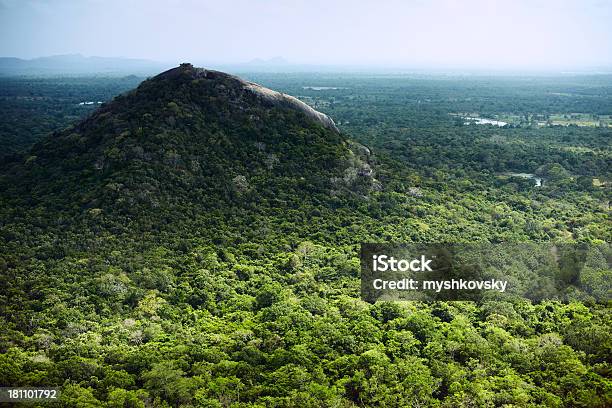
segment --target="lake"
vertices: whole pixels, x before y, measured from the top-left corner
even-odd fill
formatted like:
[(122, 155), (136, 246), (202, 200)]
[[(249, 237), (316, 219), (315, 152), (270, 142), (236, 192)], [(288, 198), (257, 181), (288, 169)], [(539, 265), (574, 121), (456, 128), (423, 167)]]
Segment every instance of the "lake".
[(542, 186), (543, 178), (542, 178), (530, 173), (515, 173), (509, 172), (511, 173), (506, 173), (508, 176), (525, 178), (528, 179), (533, 179), (535, 183), (535, 186), (538, 187)]
[(464, 117), (462, 118), (469, 121), (464, 124), (469, 124), (473, 123), (478, 124), (490, 124), (501, 127), (507, 125), (508, 123), (506, 122), (489, 119), (484, 118), (468, 117)]

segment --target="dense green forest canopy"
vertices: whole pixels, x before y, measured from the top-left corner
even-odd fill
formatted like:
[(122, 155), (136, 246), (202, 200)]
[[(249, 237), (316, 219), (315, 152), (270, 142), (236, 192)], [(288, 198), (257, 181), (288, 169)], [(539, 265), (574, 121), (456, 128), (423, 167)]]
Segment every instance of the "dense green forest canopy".
[(0, 77), (0, 145), (2, 149), (0, 157), (13, 153), (25, 150), (50, 132), (60, 130), (72, 124), (90, 113), (99, 106), (98, 102), (108, 101), (118, 94), (134, 87), (144, 79), (134, 76), (120, 78), (76, 77)]
[[(612, 128), (524, 124), (502, 127), (464, 123), (453, 113), (468, 112), (491, 118), (498, 114), (609, 114), (612, 83), (609, 77), (513, 78), (424, 78), (400, 76), (287, 74), (251, 74), (246, 77), (302, 99), (335, 119), (342, 133), (327, 130), (294, 110), (262, 104), (229, 79), (208, 81), (187, 70), (176, 78), (158, 77), (111, 101), (111, 96), (135, 86), (140, 80), (1, 78), (3, 142), (4, 157), (0, 177), (0, 386), (60, 386), (65, 406), (228, 406), (601, 407), (611, 406), (612, 317), (608, 303), (584, 302), (380, 302), (373, 305), (359, 300), (359, 242), (519, 242), (523, 241), (610, 242), (609, 201)], [(82, 122), (77, 121), (93, 110), (77, 104), (89, 100), (107, 102)], [(540, 186), (514, 173), (528, 173), (543, 180)], [(43, 97), (41, 101), (20, 98), (27, 93)]]

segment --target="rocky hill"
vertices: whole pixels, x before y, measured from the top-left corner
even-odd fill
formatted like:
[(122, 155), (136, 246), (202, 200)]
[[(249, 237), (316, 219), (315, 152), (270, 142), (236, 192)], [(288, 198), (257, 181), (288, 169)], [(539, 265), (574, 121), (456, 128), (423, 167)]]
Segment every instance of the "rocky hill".
[(23, 160), (9, 164), (5, 181), (15, 196), (24, 196), (24, 189), (35, 192), (29, 196), (34, 203), (44, 204), (47, 200), (69, 200), (87, 209), (135, 211), (139, 206), (156, 208), (204, 202), (216, 206), (241, 197), (247, 200), (296, 198), (307, 199), (317, 194), (328, 196), (347, 194), (364, 195), (381, 186), (374, 178), (369, 151), (340, 134), (332, 119), (295, 98), (228, 74), (183, 64), (141, 83), (137, 88), (104, 105), (85, 120), (38, 143)]

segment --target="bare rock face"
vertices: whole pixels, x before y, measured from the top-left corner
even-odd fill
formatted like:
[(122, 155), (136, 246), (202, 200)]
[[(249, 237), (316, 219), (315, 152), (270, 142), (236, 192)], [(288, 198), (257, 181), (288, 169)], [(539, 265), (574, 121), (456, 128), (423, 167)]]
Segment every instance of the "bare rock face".
[(348, 140), (347, 145), (349, 149), (349, 153), (346, 167), (344, 169), (344, 173), (342, 177), (336, 177), (331, 179), (332, 185), (336, 188), (332, 191), (332, 195), (341, 195), (342, 191), (347, 189), (360, 195), (365, 198), (371, 192), (382, 191), (383, 187), (382, 183), (376, 179), (375, 166), (375, 158), (369, 148), (352, 140)]
[(223, 72), (194, 67), (190, 64), (186, 63), (160, 74), (155, 78), (167, 79), (171, 79), (178, 76), (188, 74), (194, 79), (207, 79), (212, 80), (219, 79), (235, 81), (243, 89), (255, 95), (263, 101), (271, 105), (291, 108), (299, 111), (303, 113), (308, 117), (327, 128), (340, 133), (333, 120), (326, 115), (314, 109), (305, 103), (292, 96), (275, 91), (260, 85)]
[(302, 112), (307, 116), (323, 125), (325, 127), (333, 130), (339, 132), (333, 120), (326, 115), (314, 109), (308, 105), (294, 97), (264, 87), (258, 84), (238, 79), (244, 84), (245, 88), (257, 95), (259, 97), (274, 105), (279, 105), (291, 107)]

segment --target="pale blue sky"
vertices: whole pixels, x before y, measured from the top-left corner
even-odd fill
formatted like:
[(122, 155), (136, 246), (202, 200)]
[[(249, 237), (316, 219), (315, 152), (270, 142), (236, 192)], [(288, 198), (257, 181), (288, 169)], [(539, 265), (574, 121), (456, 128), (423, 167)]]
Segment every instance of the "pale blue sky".
[(0, 0), (0, 55), (27, 58), (57, 54), (80, 53), (86, 55), (134, 57), (172, 62), (233, 63), (280, 56), (293, 64), (388, 65), (420, 67), (541, 68), (574, 68), (612, 65), (612, 1), (600, 0), (430, 0), (200, 0)]

